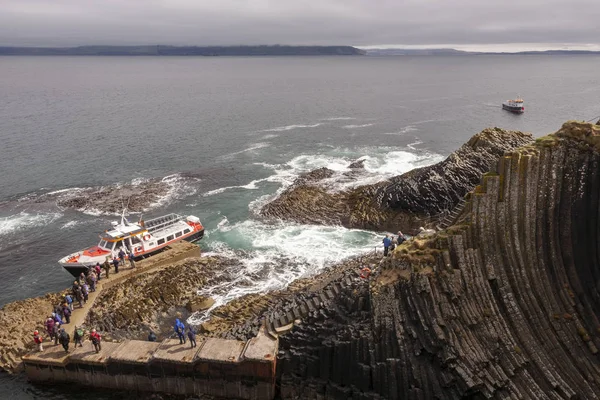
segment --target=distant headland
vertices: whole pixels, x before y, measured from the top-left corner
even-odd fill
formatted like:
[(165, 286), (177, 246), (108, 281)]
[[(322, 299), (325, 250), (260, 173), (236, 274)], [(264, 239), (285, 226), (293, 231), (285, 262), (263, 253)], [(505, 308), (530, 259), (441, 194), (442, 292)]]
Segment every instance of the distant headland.
[(440, 56), (483, 55), (600, 55), (600, 51), (590, 50), (533, 50), (513, 52), (489, 51), (481, 52), (460, 50), (452, 48), (371, 48), (365, 50), (367, 56)]
[(104, 45), (95, 45), (91, 46), (65, 47), (0, 47), (0, 55), (55, 56), (327, 56), (338, 55), (342, 56), (365, 55), (366, 51), (350, 46), (295, 46), (273, 45), (239, 46), (179, 46), (157, 45), (118, 46)]

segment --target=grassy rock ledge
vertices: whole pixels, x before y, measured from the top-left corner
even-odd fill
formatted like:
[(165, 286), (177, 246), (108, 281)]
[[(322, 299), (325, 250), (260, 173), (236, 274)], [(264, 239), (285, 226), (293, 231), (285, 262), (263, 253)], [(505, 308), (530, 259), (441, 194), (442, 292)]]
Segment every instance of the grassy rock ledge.
[(395, 250), (391, 259), (381, 264), (367, 288), (356, 287), (357, 295), (368, 296), (368, 312), (341, 298), (308, 318), (280, 339), (284, 351), (278, 364), (282, 398), (329, 399), (594, 399), (600, 398), (600, 240), (600, 126), (568, 121), (557, 133), (505, 154), (470, 194), (459, 224), (424, 240), (407, 242)]
[(433, 165), (416, 169), (378, 184), (363, 186), (350, 191), (331, 193), (319, 183), (324, 179), (330, 177), (332, 171), (322, 168), (299, 177), (296, 182), (276, 199), (263, 207), (261, 214), (265, 216), (304, 223), (319, 224), (336, 224), (354, 228), (395, 231), (399, 228), (408, 231), (413, 231), (424, 225), (434, 222), (434, 218), (444, 211), (453, 209), (470, 190), (479, 182), (480, 176), (491, 168), (505, 152), (533, 142), (531, 134), (494, 128), (489, 128), (473, 136), (469, 141), (443, 161)]

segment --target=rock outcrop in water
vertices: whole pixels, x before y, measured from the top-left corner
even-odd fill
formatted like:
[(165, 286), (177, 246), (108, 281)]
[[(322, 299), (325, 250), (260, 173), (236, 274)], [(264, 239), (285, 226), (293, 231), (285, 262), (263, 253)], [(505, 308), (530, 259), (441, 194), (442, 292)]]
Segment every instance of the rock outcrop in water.
[[(283, 352), (278, 365), (282, 398), (325, 399), (507, 399), (594, 399), (600, 397), (600, 198), (600, 128), (592, 124), (568, 122), (556, 133), (502, 156), (493, 170), (482, 177), (481, 182), (470, 194), (458, 224), (429, 238), (410, 240), (395, 250), (392, 257), (382, 262), (368, 285), (358, 283), (353, 291), (343, 293), (280, 338)], [(360, 305), (356, 298), (366, 299)]]
[(63, 208), (75, 209), (84, 212), (93, 212), (107, 214), (119, 214), (123, 211), (123, 207), (127, 205), (128, 210), (132, 212), (143, 212), (153, 204), (158, 202), (169, 193), (170, 188), (169, 184), (161, 180), (151, 180), (134, 185), (131, 184), (92, 188), (63, 193), (57, 200), (57, 205)]
[[(455, 207), (461, 200), (477, 183), (481, 175), (490, 169), (505, 152), (532, 142), (534, 138), (530, 134), (494, 128), (485, 130), (474, 136), (468, 142), (442, 162), (426, 167), (416, 169), (379, 184), (364, 186), (345, 192), (330, 192), (318, 182), (331, 176), (332, 171), (322, 168), (298, 178), (296, 182), (276, 199), (262, 208), (261, 215), (304, 223), (319, 224), (339, 224), (353, 228), (396, 231), (400, 229), (411, 231), (432, 221), (432, 217)], [(361, 164), (352, 163), (352, 167), (361, 167)]]

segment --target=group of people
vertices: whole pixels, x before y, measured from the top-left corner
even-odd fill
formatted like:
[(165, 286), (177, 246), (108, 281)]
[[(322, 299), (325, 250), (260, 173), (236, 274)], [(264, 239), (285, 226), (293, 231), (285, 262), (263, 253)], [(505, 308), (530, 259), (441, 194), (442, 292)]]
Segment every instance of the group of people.
[[(179, 319), (175, 319), (174, 330), (180, 341), (180, 344), (186, 344), (186, 328), (184, 323)], [(192, 349), (197, 346), (196, 341), (196, 332), (191, 326), (187, 326), (187, 337), (189, 340)], [(152, 331), (150, 331), (148, 337), (148, 341), (152, 342), (156, 342), (157, 338), (156, 334)]]
[[(186, 344), (186, 328), (183, 322), (176, 318), (174, 326), (174, 330), (180, 340), (180, 344)], [(196, 333), (192, 327), (188, 325), (187, 332), (187, 336), (190, 342), (192, 348), (196, 347)]]
[[(54, 341), (54, 345), (58, 345), (60, 343), (66, 353), (68, 353), (71, 339), (69, 334), (60, 323), (54, 321), (53, 319), (49, 318), (45, 323), (46, 330), (49, 336), (50, 342)], [(87, 333), (81, 326), (79, 327), (75, 326), (73, 341), (76, 348), (78, 346), (83, 347), (83, 342)], [(94, 347), (96, 352), (97, 353), (101, 351), (101, 335), (94, 329), (92, 329), (88, 336)], [(33, 334), (34, 343), (38, 346), (38, 351), (42, 352), (44, 351), (43, 344), (43, 338), (39, 331), (35, 330)]]
[[(45, 329), (50, 339), (56, 346), (59, 342), (67, 353), (69, 350), (70, 336), (62, 326), (70, 323), (70, 320), (76, 301), (81, 309), (87, 302), (89, 297), (89, 293), (96, 291), (97, 282), (101, 280), (102, 269), (104, 269), (106, 278), (110, 277), (109, 276), (111, 265), (114, 267), (115, 273), (119, 273), (119, 266), (125, 265), (125, 259), (129, 260), (131, 267), (135, 268), (135, 260), (132, 252), (127, 252), (121, 247), (117, 254), (114, 254), (111, 262), (108, 256), (102, 266), (99, 262), (94, 266), (89, 266), (86, 272), (82, 272), (76, 281), (74, 281), (70, 293), (62, 296), (61, 301), (53, 309), (53, 311), (44, 323)], [(97, 353), (101, 350), (101, 337), (94, 328), (89, 335), (89, 339), (93, 344)], [(75, 347), (78, 343), (81, 347), (86, 332), (80, 327), (75, 327), (74, 336)], [(33, 336), (34, 342), (37, 346), (39, 351), (43, 351), (43, 338), (39, 331), (35, 330)]]
[(398, 231), (397, 236), (398, 237), (390, 236), (388, 233), (383, 240), (384, 251), (383, 255), (386, 256), (392, 251), (399, 245), (403, 243), (406, 239), (405, 235), (400, 231)]

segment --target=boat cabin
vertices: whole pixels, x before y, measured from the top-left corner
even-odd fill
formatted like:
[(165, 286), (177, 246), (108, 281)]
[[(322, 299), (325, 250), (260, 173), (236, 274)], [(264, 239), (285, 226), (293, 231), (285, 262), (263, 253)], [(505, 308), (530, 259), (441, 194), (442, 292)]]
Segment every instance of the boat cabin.
[(148, 231), (137, 223), (126, 223), (118, 224), (113, 221), (113, 229), (105, 231), (100, 237), (99, 247), (112, 253), (118, 253), (123, 246), (128, 249), (136, 248), (140, 247), (145, 236), (149, 239)]

